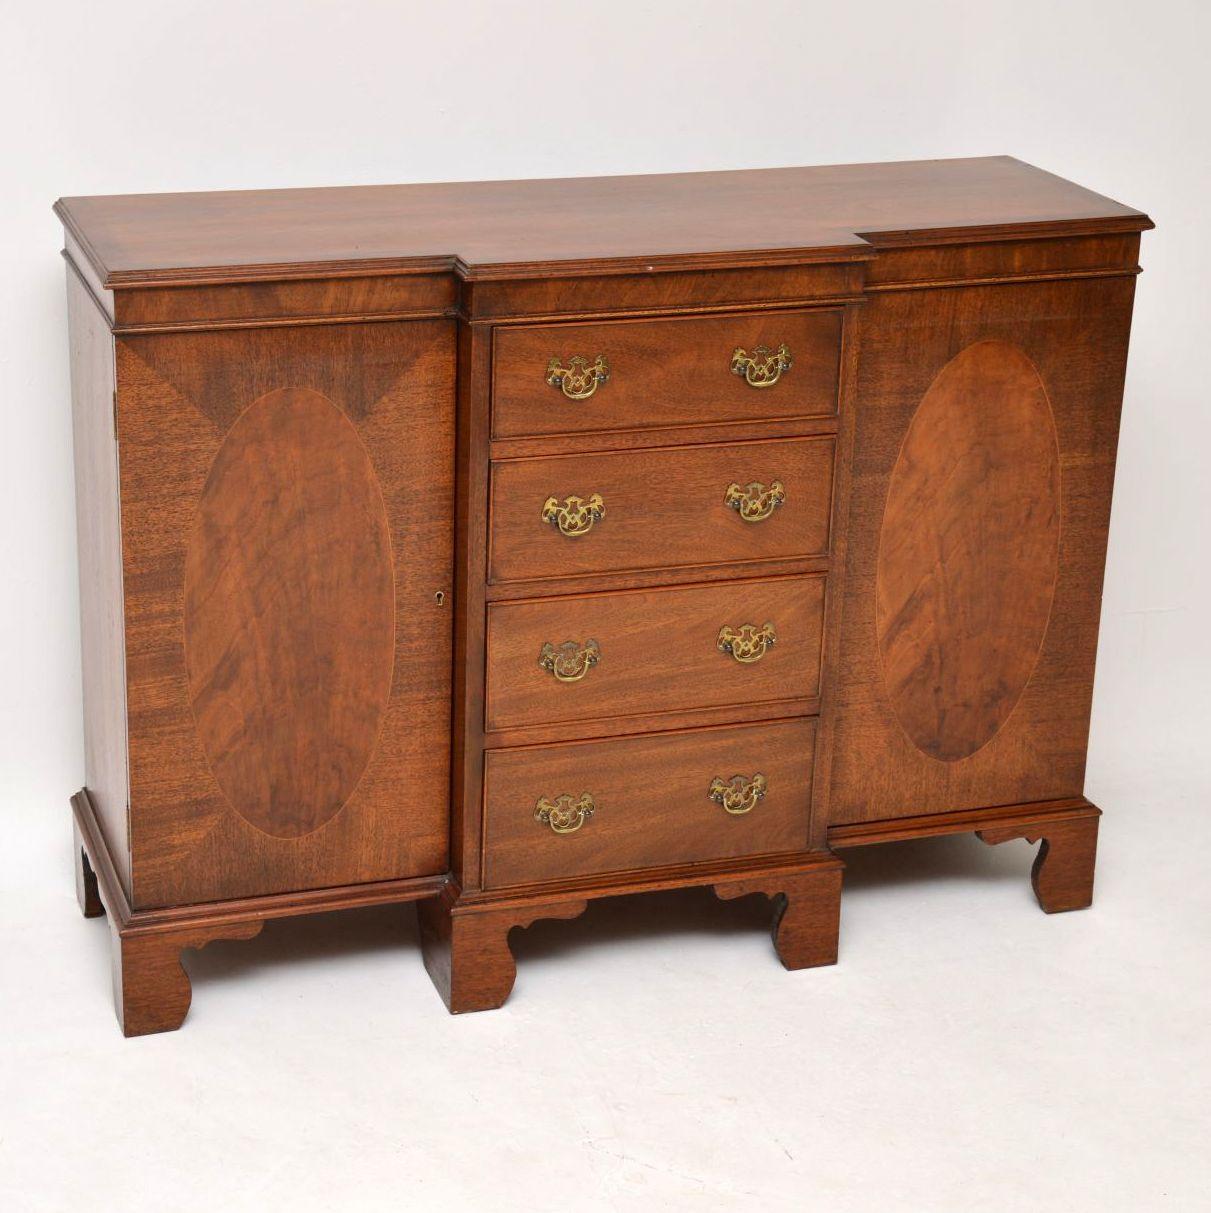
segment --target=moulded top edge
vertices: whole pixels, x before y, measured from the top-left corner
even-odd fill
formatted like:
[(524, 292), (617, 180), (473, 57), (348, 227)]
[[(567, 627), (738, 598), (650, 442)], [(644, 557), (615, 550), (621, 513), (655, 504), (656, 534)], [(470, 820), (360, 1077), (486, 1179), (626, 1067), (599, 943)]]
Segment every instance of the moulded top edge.
[(869, 259), (878, 248), (969, 240), (1146, 230), (1153, 225), (1145, 214), (1010, 157), (592, 178), (61, 198), (55, 209), (107, 289), (338, 276), (452, 272), (468, 280), (653, 272)]

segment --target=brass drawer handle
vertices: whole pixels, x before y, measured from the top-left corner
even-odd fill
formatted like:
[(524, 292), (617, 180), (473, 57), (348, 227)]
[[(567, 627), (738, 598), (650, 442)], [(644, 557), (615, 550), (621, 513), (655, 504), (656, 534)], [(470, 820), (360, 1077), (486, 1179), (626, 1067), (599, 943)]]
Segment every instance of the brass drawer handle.
[(564, 536), (577, 537), (588, 533), (596, 522), (605, 516), (604, 501), (598, 493), (592, 493), (587, 500), (577, 496), (568, 496), (561, 507), (557, 498), (553, 496), (546, 499), (541, 512), (541, 521), (553, 524)]
[(735, 775), (727, 782), (717, 777), (713, 779), (708, 790), (709, 798), (723, 807), (725, 811), (731, 815), (741, 815), (749, 813), (765, 795), (767, 790), (767, 779), (762, 773), (756, 773), (750, 779), (740, 775)]
[(784, 371), (789, 370), (792, 364), (791, 354), (787, 345), (782, 343), (775, 352), (764, 346), (756, 346), (751, 356), (742, 348), (736, 348), (733, 353), (731, 364), (731, 372), (744, 377), (749, 386), (756, 388), (770, 388), (778, 382)]
[(772, 623), (767, 622), (759, 629), (753, 624), (744, 624), (738, 630), (726, 625), (720, 629), (717, 639), (717, 648), (722, 652), (729, 654), (739, 663), (750, 664), (759, 661), (769, 648), (773, 647), (776, 641), (776, 633)]
[(730, 483), (725, 492), (725, 505), (738, 512), (743, 521), (753, 523), (764, 520), (783, 504), (786, 498), (786, 492), (781, 481), (773, 480), (768, 487), (759, 482), (753, 482), (743, 487), (737, 482)]
[(571, 639), (558, 646), (546, 641), (542, 646), (538, 661), (540, 667), (552, 673), (557, 680), (566, 683), (580, 681), (600, 659), (600, 647), (594, 639), (587, 639), (582, 646)]
[(569, 834), (579, 830), (584, 823), (595, 812), (595, 804), (590, 794), (584, 792), (577, 801), (569, 794), (558, 795), (553, 802), (542, 796), (537, 800), (534, 811), (534, 819), (541, 824), (548, 824), (555, 834)]
[(549, 385), (560, 388), (569, 400), (582, 400), (591, 397), (600, 385), (608, 381), (610, 374), (609, 363), (604, 355), (598, 355), (592, 363), (582, 356), (572, 356), (565, 366), (558, 357), (552, 358), (547, 365), (546, 381)]

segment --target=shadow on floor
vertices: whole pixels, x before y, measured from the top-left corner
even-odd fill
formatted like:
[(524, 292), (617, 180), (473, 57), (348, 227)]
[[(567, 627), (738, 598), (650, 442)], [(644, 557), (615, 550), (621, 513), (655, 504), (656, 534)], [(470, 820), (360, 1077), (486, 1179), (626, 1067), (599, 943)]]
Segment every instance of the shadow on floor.
[(844, 883), (847, 895), (871, 889), (936, 882), (1028, 879), (1035, 849), (1024, 842), (1017, 841), (990, 847), (970, 833), (848, 849), (840, 852), (846, 864)]
[(272, 966), (294, 966), (333, 961), (374, 954), (388, 956), (402, 949), (419, 957), (419, 938), (413, 905), (384, 906), (270, 920), (257, 938), (247, 941), (217, 941), (200, 950), (184, 952), (185, 967), (195, 982), (206, 983), (238, 978), (246, 972)]
[[(722, 902), (707, 887), (602, 899), (592, 902), (580, 919), (541, 921), (510, 937), (518, 961), (559, 956), (589, 947), (605, 947), (651, 937), (732, 936), (767, 930), (771, 921), (770, 903), (761, 895)], [(187, 970), (201, 983), (226, 981), (267, 965), (300, 965), (370, 954), (411, 953), (419, 964), (419, 943), (414, 907), (404, 904), (269, 921), (258, 938), (243, 942), (220, 941), (185, 955)], [(851, 899), (891, 887), (953, 881), (1022, 881), (1027, 889), (1033, 849), (1019, 842), (989, 848), (969, 834), (845, 850), (844, 897)]]

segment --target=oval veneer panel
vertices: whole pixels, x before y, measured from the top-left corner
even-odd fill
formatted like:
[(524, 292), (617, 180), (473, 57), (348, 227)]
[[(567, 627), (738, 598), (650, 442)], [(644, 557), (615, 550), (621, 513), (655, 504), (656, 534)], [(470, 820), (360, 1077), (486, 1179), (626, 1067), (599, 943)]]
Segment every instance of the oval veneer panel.
[(217, 453), (199, 503), (186, 560), (184, 618), (186, 662), (197, 733), (218, 784), (234, 809), (259, 830), (284, 839), (304, 835), (329, 821), (348, 801), (372, 755), (389, 698), (394, 656), (394, 590), (390, 533), (378, 479), (355, 428), (335, 404), (316, 391), (284, 388), (259, 398), (235, 422)]
[(888, 700), (906, 734), (923, 753), (947, 763), (967, 758), (991, 740), (1012, 713), (1035, 668), (1047, 628), (1059, 562), (1060, 480), (1056, 429), (1045, 389), (1034, 363), (1016, 346), (991, 339), (967, 347), (939, 372), (915, 412), (891, 475), (880, 539), (876, 586), (878, 639)]

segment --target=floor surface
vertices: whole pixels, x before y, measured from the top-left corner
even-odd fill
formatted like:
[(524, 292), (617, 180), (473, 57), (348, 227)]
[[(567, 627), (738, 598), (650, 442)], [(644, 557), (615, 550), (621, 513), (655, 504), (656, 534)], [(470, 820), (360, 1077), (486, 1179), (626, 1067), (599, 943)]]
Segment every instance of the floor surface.
[(1047, 917), (1033, 905), (1025, 841), (988, 849), (970, 835), (849, 852), (839, 966), (786, 974), (772, 954), (763, 899), (724, 903), (701, 891), (596, 902), (579, 921), (543, 923), (515, 935), (520, 979), (503, 1011), (449, 1018), (421, 966), (412, 912), (392, 908), (268, 924), (260, 939), (187, 953), (195, 1004), (180, 1033), (123, 1041), (111, 1011), (105, 922), (80, 919), (73, 896), (66, 803), (46, 854), (5, 859), (0, 1018), (0, 1209), (170, 1213), (300, 1210), (627, 1210), (816, 1209), (832, 1211), (1211, 1210), (1211, 989), (1207, 787), (1176, 779), (1106, 786), (1096, 907)]

